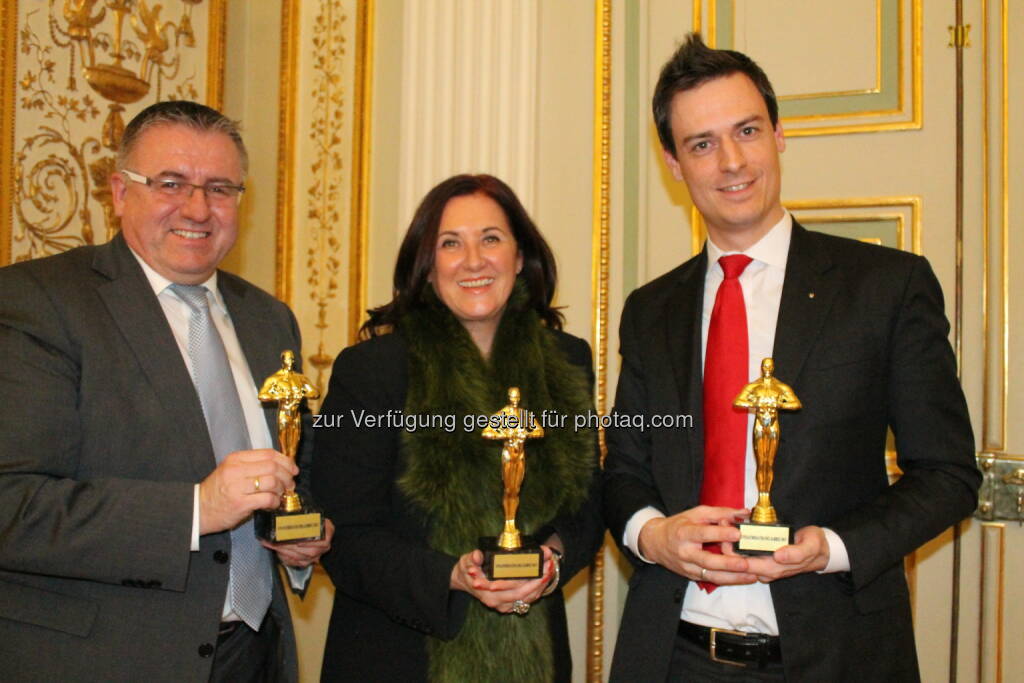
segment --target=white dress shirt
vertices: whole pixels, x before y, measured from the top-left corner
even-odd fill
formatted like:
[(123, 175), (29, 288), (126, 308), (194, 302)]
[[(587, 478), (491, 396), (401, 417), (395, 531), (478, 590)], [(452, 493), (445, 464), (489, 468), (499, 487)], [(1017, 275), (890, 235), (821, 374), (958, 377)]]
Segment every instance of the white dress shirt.
[[(781, 220), (758, 242), (742, 252), (753, 259), (738, 278), (744, 295), (748, 334), (748, 382), (761, 376), (761, 360), (773, 355), (774, 341), (792, 230), (792, 218), (787, 211)], [(778, 635), (778, 626), (768, 584), (755, 583), (747, 585), (721, 586), (710, 593), (701, 590), (696, 582), (690, 581), (684, 598), (681, 619), (695, 624), (748, 632)], [(706, 272), (702, 316), (702, 367), (711, 315), (718, 289), (725, 277), (718, 258), (735, 252), (723, 252), (709, 237), (707, 244), (708, 267)], [(624, 534), (625, 546), (646, 561), (639, 553), (639, 533), (645, 523), (651, 519), (664, 516), (660, 511), (650, 507), (636, 512), (628, 522)], [(744, 506), (752, 509), (757, 500), (756, 467), (752, 439), (747, 438), (746, 446)], [(830, 551), (830, 560), (824, 572), (848, 571), (849, 563), (845, 547), (838, 535), (829, 529), (824, 529)], [(748, 417), (748, 433), (752, 432), (754, 416), (752, 412)]]
[[(258, 390), (239, 342), (228, 311), (217, 286), (217, 275), (215, 271), (210, 278), (201, 284), (207, 288), (211, 317), (224, 345), (240, 400), (252, 449), (273, 449), (273, 442), (258, 395)], [(158, 299), (190, 375), (192, 371), (192, 361), (188, 351), (188, 340), (191, 309), (170, 287), (173, 283), (152, 269), (139, 255), (132, 251)], [(196, 552), (200, 550), (199, 483), (194, 488), (193, 520), (190, 551)], [(286, 567), (292, 586), (300, 587), (308, 570)], [(229, 582), (226, 600), (222, 614), (222, 621), (234, 621), (239, 619), (230, 606), (231, 587)]]

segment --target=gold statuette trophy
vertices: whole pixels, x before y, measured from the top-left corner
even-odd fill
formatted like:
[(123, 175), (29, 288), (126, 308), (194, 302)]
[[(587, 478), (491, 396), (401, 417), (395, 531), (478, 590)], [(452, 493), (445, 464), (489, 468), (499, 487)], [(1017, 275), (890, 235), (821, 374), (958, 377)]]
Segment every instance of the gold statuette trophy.
[[(299, 408), (305, 398), (319, 398), (319, 390), (304, 376), (293, 370), (294, 356), (292, 351), (286, 350), (281, 354), (282, 368), (266, 379), (258, 395), (261, 402), (278, 402), (277, 422), (281, 452), (290, 459), (295, 460), (301, 433), (301, 419)], [(303, 503), (295, 489), (284, 492), (280, 507), (276, 510), (260, 510), (255, 513), (254, 522), (257, 537), (273, 543), (319, 540), (324, 537), (324, 519), (322, 513)]]
[(774, 363), (773, 358), (764, 358), (761, 364), (762, 375), (759, 379), (745, 386), (734, 402), (734, 406), (753, 410), (755, 417), (752, 436), (756, 465), (756, 481), (758, 492), (758, 500), (751, 514), (751, 522), (738, 525), (742, 536), (736, 547), (738, 554), (761, 555), (770, 554), (780, 547), (793, 543), (793, 530), (788, 524), (780, 523), (769, 497), (774, 475), (773, 467), (779, 445), (780, 431), (778, 420), (778, 410), (798, 410), (803, 406), (790, 387), (773, 377)]
[(543, 427), (534, 424), (529, 412), (519, 407), (520, 393), (518, 388), (513, 387), (508, 390), (509, 404), (490, 418), (488, 426), (483, 429), (481, 434), (484, 439), (504, 441), (501, 460), (502, 466), (504, 527), (500, 537), (480, 537), (480, 547), (484, 554), (483, 568), (488, 579), (532, 579), (541, 577), (543, 561), (543, 552), (537, 539), (520, 534), (514, 523), (519, 503), (519, 495), (525, 472), (525, 443), (527, 439), (544, 437)]

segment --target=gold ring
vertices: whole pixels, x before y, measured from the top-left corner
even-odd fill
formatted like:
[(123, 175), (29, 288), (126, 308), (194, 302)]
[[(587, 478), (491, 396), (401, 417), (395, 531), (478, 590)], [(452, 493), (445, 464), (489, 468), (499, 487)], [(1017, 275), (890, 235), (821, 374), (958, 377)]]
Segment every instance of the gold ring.
[(260, 491), (260, 482), (259, 477), (256, 477), (253, 481), (255, 491), (258, 492)]
[(702, 567), (701, 570), (701, 579), (703, 582), (706, 578), (707, 569)]

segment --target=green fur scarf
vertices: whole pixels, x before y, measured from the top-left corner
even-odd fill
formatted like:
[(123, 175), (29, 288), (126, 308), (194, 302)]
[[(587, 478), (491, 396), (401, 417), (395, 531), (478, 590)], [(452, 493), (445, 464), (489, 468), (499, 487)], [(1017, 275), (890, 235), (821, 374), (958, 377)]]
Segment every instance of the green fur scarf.
[[(431, 518), (430, 547), (457, 557), (477, 547), (479, 536), (497, 536), (503, 526), (500, 443), (483, 439), (479, 429), (464, 430), (463, 416), (492, 415), (508, 403), (507, 390), (513, 386), (520, 387), (523, 407), (533, 412), (539, 421), (545, 408), (568, 416), (564, 429), (545, 427), (545, 437), (528, 441), (525, 473), (516, 525), (523, 533), (531, 534), (560, 515), (576, 511), (585, 499), (594, 468), (593, 433), (573, 430), (573, 416), (592, 407), (584, 370), (569, 363), (554, 337), (532, 310), (523, 310), (527, 296), (521, 280), (516, 286), (493, 342), (490, 361), (485, 361), (464, 327), (427, 287), (426, 306), (405, 315), (398, 326), (409, 347), (409, 382), (405, 415), (456, 415), (456, 430), (424, 429), (402, 434), (407, 464), (398, 487)], [(555, 674), (549, 622), (550, 600), (540, 599), (524, 617), (502, 614), (472, 600), (461, 632), (451, 641), (429, 639), (430, 681), (552, 681)]]

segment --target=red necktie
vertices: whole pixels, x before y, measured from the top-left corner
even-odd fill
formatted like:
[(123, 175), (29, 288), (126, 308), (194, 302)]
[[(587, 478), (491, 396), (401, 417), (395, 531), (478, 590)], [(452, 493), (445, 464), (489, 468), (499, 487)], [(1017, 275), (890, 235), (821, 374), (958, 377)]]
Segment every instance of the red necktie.
[[(733, 407), (733, 401), (748, 381), (748, 337), (744, 297), (738, 278), (752, 259), (744, 254), (732, 254), (718, 259), (725, 275), (716, 296), (707, 336), (703, 385), (704, 437), (704, 468), (700, 499), (702, 505), (743, 508), (748, 411)], [(705, 550), (721, 553), (720, 544), (705, 544)], [(717, 585), (709, 582), (700, 582), (700, 586), (710, 593)]]

